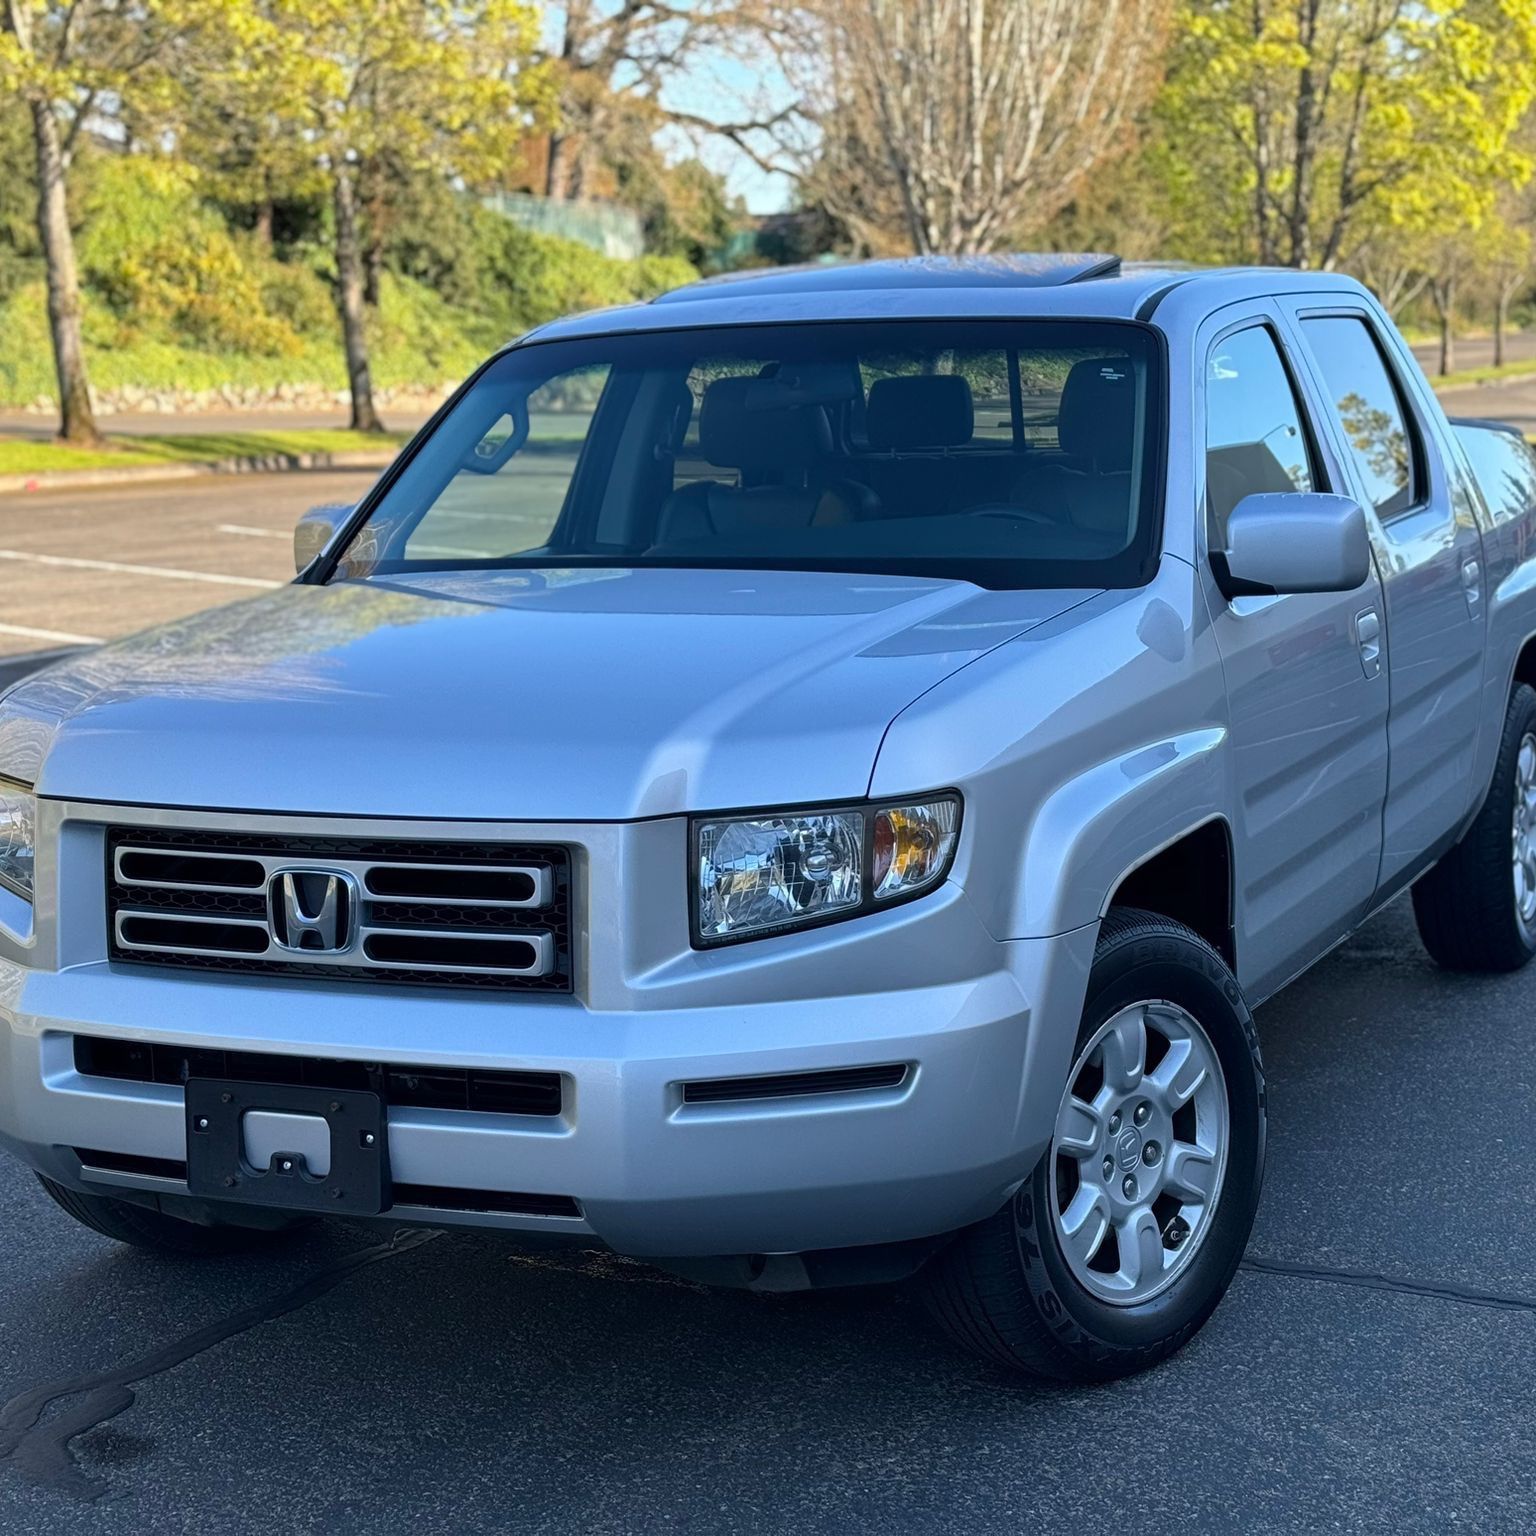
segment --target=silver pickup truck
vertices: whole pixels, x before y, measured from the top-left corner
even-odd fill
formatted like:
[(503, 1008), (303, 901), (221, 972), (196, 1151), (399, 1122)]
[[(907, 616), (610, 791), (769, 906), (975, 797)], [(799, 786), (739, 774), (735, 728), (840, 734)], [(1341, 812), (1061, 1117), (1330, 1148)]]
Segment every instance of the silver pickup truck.
[(1261, 1190), (1266, 1097), (1252, 1010), (1409, 886), (1426, 946), (1447, 968), (1507, 971), (1536, 951), (1536, 466), (1520, 438), (1484, 424), (1452, 428), (1381, 307), (1351, 279), (1308, 273), (1134, 267), (1101, 257), (867, 264), (751, 275), (544, 327), (489, 360), (354, 510), (305, 520), (293, 586), (113, 645), (25, 680), (0, 701), (0, 1137), (70, 1215), (113, 1238), (189, 1255), (265, 1241), (308, 1218), (502, 1229), (524, 1243), (601, 1245), (705, 1280), (773, 1290), (913, 1278), (954, 1338), (1006, 1366), (1061, 1378), (1104, 1379), (1163, 1359), (1204, 1324), (1239, 1264)]

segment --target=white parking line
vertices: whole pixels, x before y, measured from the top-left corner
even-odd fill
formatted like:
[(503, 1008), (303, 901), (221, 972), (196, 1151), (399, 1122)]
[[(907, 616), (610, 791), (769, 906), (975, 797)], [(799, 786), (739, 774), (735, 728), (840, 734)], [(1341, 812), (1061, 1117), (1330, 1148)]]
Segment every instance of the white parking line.
[(218, 531), (222, 533), (241, 536), (269, 538), (291, 541), (293, 534), (289, 531), (277, 530), (237, 524), (219, 524)]
[(0, 549), (0, 559), (63, 568), (92, 570), (260, 589), (274, 589), (285, 584), (274, 580), (190, 571), (178, 569)]
[(0, 634), (24, 638), (52, 641), (67, 644), (99, 644), (104, 643), (100, 637), (76, 634), (48, 629), (17, 625), (6, 623), (0, 623)]

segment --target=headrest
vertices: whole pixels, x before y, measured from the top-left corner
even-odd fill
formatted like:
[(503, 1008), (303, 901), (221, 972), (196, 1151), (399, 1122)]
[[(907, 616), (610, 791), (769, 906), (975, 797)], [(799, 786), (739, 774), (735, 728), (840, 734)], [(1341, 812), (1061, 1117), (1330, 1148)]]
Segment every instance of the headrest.
[(1135, 381), (1129, 361), (1111, 358), (1080, 360), (1070, 371), (1061, 394), (1058, 412), (1058, 441), (1064, 454), (1089, 461), (1100, 471), (1126, 470), (1130, 467), (1135, 425)]
[(866, 434), (872, 447), (890, 450), (920, 449), (958, 446), (970, 442), (973, 433), (974, 413), (970, 383), (961, 375), (913, 375), (879, 379), (870, 388), (866, 410)]
[(762, 389), (757, 378), (741, 376), (715, 380), (704, 391), (699, 418), (699, 442), (701, 455), (715, 467), (754, 471), (809, 467), (831, 450), (830, 420), (821, 406), (748, 408), (749, 392)]

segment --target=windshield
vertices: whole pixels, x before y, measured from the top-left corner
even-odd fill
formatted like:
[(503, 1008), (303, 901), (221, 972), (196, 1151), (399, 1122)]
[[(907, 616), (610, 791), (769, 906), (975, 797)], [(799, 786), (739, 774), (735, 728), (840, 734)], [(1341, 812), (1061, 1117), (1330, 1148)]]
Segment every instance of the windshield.
[(1151, 333), (1127, 323), (996, 320), (855, 322), (697, 329), (523, 345), (496, 358), (476, 379), (388, 487), (336, 567), (341, 580), (455, 568), (695, 567), (815, 570), (950, 577), (989, 587), (1133, 586), (1148, 578), (1153, 560), (1161, 420), (1159, 372)]

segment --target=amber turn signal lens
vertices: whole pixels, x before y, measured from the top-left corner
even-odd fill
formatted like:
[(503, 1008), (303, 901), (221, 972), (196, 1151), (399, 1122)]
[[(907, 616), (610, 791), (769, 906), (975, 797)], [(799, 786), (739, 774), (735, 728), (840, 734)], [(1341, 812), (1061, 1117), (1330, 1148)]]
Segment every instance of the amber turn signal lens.
[(876, 901), (919, 890), (945, 874), (955, 847), (959, 816), (959, 801), (948, 798), (906, 806), (885, 808), (876, 814), (872, 840), (873, 865), (872, 870), (873, 895)]

